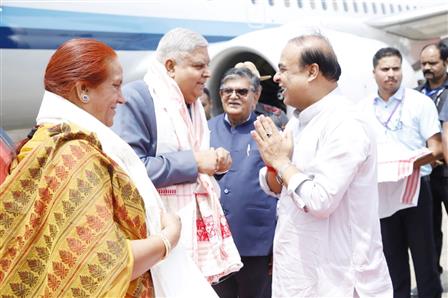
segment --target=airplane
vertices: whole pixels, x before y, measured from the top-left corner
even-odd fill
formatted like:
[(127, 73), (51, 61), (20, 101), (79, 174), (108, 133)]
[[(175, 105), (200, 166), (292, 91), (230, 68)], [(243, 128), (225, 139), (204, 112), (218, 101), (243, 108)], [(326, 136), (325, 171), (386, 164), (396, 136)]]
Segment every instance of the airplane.
[[(387, 45), (397, 46), (404, 54), (403, 69), (405, 74), (403, 83), (407, 86), (415, 86), (417, 81), (418, 55), (422, 45), (448, 37), (448, 7), (445, 0), (416, 1), (410, 0), (191, 0), (129, 0), (87, 0), (69, 1), (47, 0), (3, 0), (0, 5), (0, 69), (1, 73), (0, 92), (0, 125), (16, 140), (23, 138), (34, 124), (43, 92), (43, 76), (47, 62), (54, 51), (65, 40), (76, 37), (96, 38), (112, 46), (117, 52), (123, 66), (125, 82), (143, 77), (147, 63), (164, 33), (175, 27), (185, 27), (203, 34), (209, 42), (210, 64), (212, 75), (207, 84), (212, 94), (215, 115), (222, 111), (218, 93), (219, 82), (224, 72), (238, 62), (250, 60), (256, 64), (261, 74), (274, 74), (281, 50), (288, 39), (301, 34), (318, 30), (328, 37), (334, 47), (342, 68), (342, 74), (339, 84), (344, 93), (355, 102), (375, 89), (372, 73), (371, 59), (376, 50)], [(260, 101), (285, 109), (277, 86), (273, 81), (263, 81), (263, 91)]]

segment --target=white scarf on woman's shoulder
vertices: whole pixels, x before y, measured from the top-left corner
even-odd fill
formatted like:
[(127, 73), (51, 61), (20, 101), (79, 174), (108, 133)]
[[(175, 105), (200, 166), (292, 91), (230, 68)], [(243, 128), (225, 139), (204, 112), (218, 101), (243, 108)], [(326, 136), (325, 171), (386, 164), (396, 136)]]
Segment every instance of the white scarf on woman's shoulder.
[[(65, 99), (53, 93), (46, 91), (36, 120), (38, 124), (71, 122), (86, 130), (96, 134), (101, 143), (103, 152), (116, 162), (128, 175), (132, 180), (144, 202), (146, 214), (146, 221), (148, 234), (159, 233), (161, 229), (160, 222), (160, 214), (164, 208), (158, 193), (148, 176), (144, 165), (132, 148), (109, 128), (93, 116)], [(151, 268), (151, 273), (156, 297), (218, 297), (214, 291), (206, 281), (199, 270), (179, 244), (164, 261), (159, 263)]]
[(144, 202), (146, 213), (146, 219), (148, 235), (160, 232), (160, 213), (163, 208), (159, 195), (152, 182), (147, 175), (146, 168), (130, 146), (109, 128), (92, 115), (72, 103), (68, 100), (49, 91), (45, 91), (39, 112), (36, 121), (38, 125), (46, 123), (50, 123), (57, 124), (65, 122), (70, 122), (84, 129), (88, 132), (92, 132), (96, 134), (101, 144), (104, 153), (117, 163), (128, 175), (136, 187)]

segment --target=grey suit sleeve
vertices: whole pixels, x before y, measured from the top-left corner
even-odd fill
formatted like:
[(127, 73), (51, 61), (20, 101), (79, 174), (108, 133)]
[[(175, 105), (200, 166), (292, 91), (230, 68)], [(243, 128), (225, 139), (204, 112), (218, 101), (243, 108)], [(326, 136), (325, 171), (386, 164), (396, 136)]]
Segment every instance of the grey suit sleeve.
[[(439, 120), (443, 122), (447, 122), (448, 120), (448, 98), (444, 101), (444, 103), (439, 114)], [(447, 93), (447, 98), (448, 96), (448, 94)]]
[(196, 162), (192, 151), (169, 152), (156, 157), (157, 139), (157, 133), (154, 106), (148, 90), (148, 96), (144, 96), (138, 91), (133, 82), (123, 87), (123, 94), (127, 102), (117, 108), (117, 112), (112, 129), (131, 146), (139, 157), (144, 163), (149, 177), (157, 188), (182, 183), (190, 183), (196, 181), (198, 175)]

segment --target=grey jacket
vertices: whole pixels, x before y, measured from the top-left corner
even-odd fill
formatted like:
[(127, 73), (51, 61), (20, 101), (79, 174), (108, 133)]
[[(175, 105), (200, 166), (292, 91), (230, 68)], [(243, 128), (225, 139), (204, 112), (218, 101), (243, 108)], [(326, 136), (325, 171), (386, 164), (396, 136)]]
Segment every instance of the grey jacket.
[(131, 146), (145, 165), (147, 170), (148, 175), (156, 187), (163, 187), (176, 184), (189, 183), (196, 181), (198, 175), (197, 166), (192, 150), (165, 153), (156, 157), (157, 145), (157, 133), (156, 118), (153, 100), (146, 83), (142, 80), (127, 83), (122, 90), (126, 103), (117, 107), (117, 111), (112, 129)]

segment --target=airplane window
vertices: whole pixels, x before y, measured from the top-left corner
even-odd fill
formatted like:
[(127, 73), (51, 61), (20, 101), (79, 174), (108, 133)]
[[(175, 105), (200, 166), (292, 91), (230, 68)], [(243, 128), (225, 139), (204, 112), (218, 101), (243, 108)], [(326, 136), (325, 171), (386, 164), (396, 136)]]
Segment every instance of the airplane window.
[(372, 9), (374, 14), (377, 14), (377, 10), (376, 3), (372, 2)]
[(290, 0), (284, 0), (284, 1), (286, 7), (290, 7)]
[(256, 0), (251, 0), (252, 4), (255, 5), (256, 4)]
[(326, 0), (321, 0), (321, 2), (323, 10), (327, 10), (327, 5)]
[(393, 13), (394, 13), (394, 8), (393, 4), (390, 4), (390, 12)]
[(315, 9), (316, 8), (315, 3), (315, 1), (314, 0), (310, 0), (310, 5), (311, 9)]
[(297, 4), (299, 8), (302, 8), (303, 7), (303, 3), (302, 0), (297, 0)]
[(366, 13), (367, 15), (368, 11), (368, 7), (366, 2), (363, 2), (363, 7), (364, 13)]
[(398, 6), (398, 11), (401, 12), (402, 11), (402, 7), (400, 3)]
[(357, 14), (358, 10), (358, 6), (356, 1), (353, 1), (353, 6), (354, 12), (356, 12)]
[(344, 11), (346, 11), (347, 13), (348, 9), (348, 5), (346, 0), (344, 0), (343, 3)]
[(338, 10), (338, 4), (336, 0), (333, 0), (333, 10), (336, 11)]
[(273, 6), (274, 4), (274, 0), (268, 0), (270, 6)]
[(381, 9), (383, 14), (386, 14), (386, 8), (384, 3), (381, 3)]
[(406, 10), (409, 11), (410, 10), (410, 6), (408, 5), (406, 5)]

